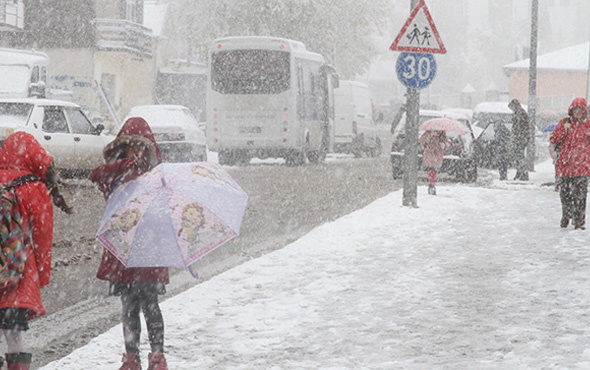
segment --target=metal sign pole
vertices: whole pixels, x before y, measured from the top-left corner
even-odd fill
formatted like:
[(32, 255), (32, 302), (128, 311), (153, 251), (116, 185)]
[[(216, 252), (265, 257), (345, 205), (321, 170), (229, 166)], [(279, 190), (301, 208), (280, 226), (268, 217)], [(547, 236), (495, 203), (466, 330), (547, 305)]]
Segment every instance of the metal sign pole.
[(528, 110), (530, 133), (527, 151), (527, 164), (530, 171), (534, 171), (535, 145), (536, 119), (537, 98), (536, 94), (537, 78), (537, 63), (538, 17), (538, 0), (532, 0), (531, 8), (531, 28), (530, 51), (529, 82), (529, 101)]
[(417, 183), (418, 161), (418, 125), (420, 98), (419, 90), (412, 88), (408, 88), (406, 98), (406, 116), (405, 135), (404, 166), (403, 191), (402, 206), (417, 207)]
[[(420, 98), (419, 90), (412, 88), (408, 88), (406, 99), (406, 112), (405, 141), (404, 168), (402, 206), (417, 207), (417, 182), (418, 160), (418, 125)], [(419, 0), (411, 0), (410, 14), (418, 4)]]

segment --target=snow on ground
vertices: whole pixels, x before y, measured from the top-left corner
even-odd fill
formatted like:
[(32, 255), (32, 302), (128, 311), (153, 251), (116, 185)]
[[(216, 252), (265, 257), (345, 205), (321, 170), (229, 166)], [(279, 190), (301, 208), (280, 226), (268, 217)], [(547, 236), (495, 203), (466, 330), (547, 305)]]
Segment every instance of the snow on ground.
[[(163, 302), (166, 331), (166, 354), (170, 369), (493, 369), (590, 368), (590, 260), (589, 231), (559, 229), (560, 201), (553, 187), (540, 185), (553, 181), (553, 168), (549, 161), (537, 166), (528, 183), (494, 181), (486, 188), (456, 184), (439, 184), (437, 197), (427, 195), (425, 186), (419, 186), (418, 208), (401, 207), (402, 190), (394, 192), (361, 210), (319, 227), (285, 248), (247, 262)], [(43, 369), (117, 369), (123, 350), (122, 331), (120, 324), (63, 359), (47, 365)], [(144, 327), (142, 353), (145, 369), (148, 349)]]

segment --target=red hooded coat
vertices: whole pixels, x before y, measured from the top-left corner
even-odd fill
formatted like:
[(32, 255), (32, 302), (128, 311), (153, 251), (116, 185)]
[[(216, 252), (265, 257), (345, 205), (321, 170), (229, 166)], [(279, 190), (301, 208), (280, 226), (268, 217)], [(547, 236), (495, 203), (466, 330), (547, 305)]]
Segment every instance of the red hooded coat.
[[(43, 316), (45, 312), (42, 302), (40, 288), (49, 284), (51, 268), (53, 235), (53, 204), (46, 185), (38, 181), (33, 181), (20, 186), (15, 190), (23, 219), (23, 229), (25, 233), (31, 232), (33, 242), (27, 244), (27, 256), (23, 278), (15, 287), (0, 293), (0, 308), (20, 307), (28, 309), (30, 319)], [(52, 157), (46, 152), (32, 135), (22, 132), (17, 132), (6, 139), (0, 151), (0, 182), (4, 184), (17, 177), (26, 174), (34, 174), (46, 180), (46, 173), (52, 162)]]
[[(569, 177), (590, 176), (590, 122), (587, 118), (587, 111), (586, 100), (582, 98), (575, 98), (568, 109), (568, 117), (563, 119), (559, 122), (550, 138), (551, 145), (559, 146), (559, 157), (555, 163), (556, 172), (556, 176), (561, 177)], [(584, 108), (583, 118), (579, 120), (573, 117), (573, 108), (578, 107)], [(565, 125), (568, 118), (571, 122), (571, 127), (566, 130)]]
[[(147, 172), (161, 162), (161, 158), (159, 150), (151, 130), (144, 118), (132, 117), (125, 122), (114, 141), (105, 147), (103, 154), (107, 163), (94, 169), (91, 174), (91, 181), (95, 183), (102, 192), (106, 200), (110, 195), (117, 186), (135, 179), (142, 174)], [(97, 278), (127, 284), (137, 281), (157, 281), (165, 284), (169, 282), (168, 268), (154, 268), (149, 267), (137, 268), (127, 268), (109, 251), (105, 248), (103, 252), (103, 257), (97, 273)], [(129, 159), (120, 159), (121, 151), (124, 146), (141, 144), (148, 149), (146, 161), (141, 165), (128, 168)]]

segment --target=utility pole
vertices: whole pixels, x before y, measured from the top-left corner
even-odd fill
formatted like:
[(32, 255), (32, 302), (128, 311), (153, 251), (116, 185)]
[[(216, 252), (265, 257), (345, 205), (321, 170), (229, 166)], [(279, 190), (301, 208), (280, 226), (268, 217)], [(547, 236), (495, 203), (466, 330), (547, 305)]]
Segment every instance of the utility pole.
[[(420, 95), (418, 89), (408, 87), (406, 95), (406, 113), (405, 136), (403, 191), (402, 205), (417, 208), (417, 183), (418, 161), (418, 125), (419, 117)], [(410, 15), (414, 9), (418, 4), (419, 0), (411, 0)]]
[(529, 84), (529, 91), (528, 112), (530, 128), (530, 136), (527, 151), (527, 163), (530, 171), (534, 171), (535, 143), (536, 121), (537, 95), (536, 97), (537, 73), (537, 55), (538, 33), (538, 0), (532, 0), (531, 7), (531, 25), (530, 48)]

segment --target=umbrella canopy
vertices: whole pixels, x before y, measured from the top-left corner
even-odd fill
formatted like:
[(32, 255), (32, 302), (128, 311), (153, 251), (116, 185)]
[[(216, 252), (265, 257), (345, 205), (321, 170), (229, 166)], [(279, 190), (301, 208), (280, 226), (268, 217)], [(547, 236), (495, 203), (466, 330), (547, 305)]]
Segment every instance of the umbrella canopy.
[(549, 124), (542, 129), (543, 132), (553, 132), (555, 128), (557, 125), (557, 123), (553, 123)]
[(465, 125), (460, 122), (447, 117), (438, 117), (426, 121), (419, 126), (419, 129), (425, 131), (436, 131), (455, 132), (461, 135), (468, 134), (469, 130)]
[(201, 257), (238, 235), (247, 204), (248, 196), (219, 164), (205, 162), (197, 163), (162, 163), (149, 172), (136, 179), (121, 186), (109, 198), (96, 237), (127, 267), (187, 267)]

